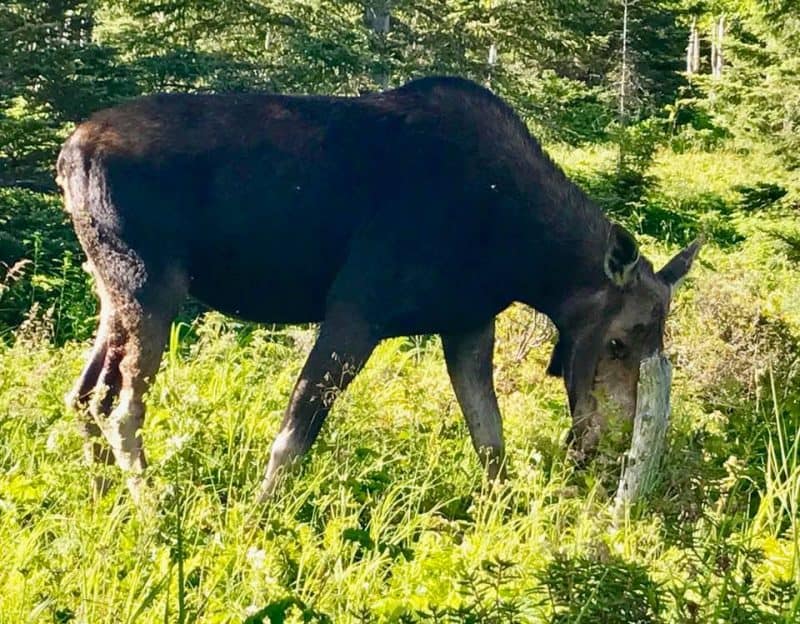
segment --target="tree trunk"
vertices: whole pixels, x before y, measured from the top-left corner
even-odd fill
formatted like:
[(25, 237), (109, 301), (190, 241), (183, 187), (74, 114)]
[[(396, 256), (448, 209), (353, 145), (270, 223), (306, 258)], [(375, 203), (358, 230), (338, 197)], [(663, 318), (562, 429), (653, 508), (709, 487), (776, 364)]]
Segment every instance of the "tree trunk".
[[(485, 86), (491, 90), (494, 71), (497, 61), (497, 46), (496, 41), (491, 40), (488, 49), (486, 71), (486, 79)], [(493, 13), (495, 2), (494, 0), (484, 0), (480, 3), (481, 9), (481, 19), (485, 24), (490, 25), (490, 32), (494, 30), (493, 27), (494, 26)], [(494, 39), (494, 33), (491, 38)]]
[(487, 88), (491, 88), (492, 76), (493, 71), (495, 66), (497, 62), (497, 48), (495, 43), (492, 43), (489, 48), (488, 52), (487, 63), (487, 79), (486, 84)]
[(656, 482), (665, 446), (666, 433), (669, 425), (671, 369), (669, 361), (660, 353), (641, 362), (637, 398), (637, 402), (631, 446), (624, 458), (621, 478), (615, 499), (615, 515), (619, 518), (630, 505), (650, 491)]
[(626, 96), (628, 77), (627, 79), (628, 69), (628, 53), (627, 49), (628, 37), (628, 14), (629, 0), (622, 0), (623, 4), (623, 21), (620, 80), (620, 84), (618, 100), (618, 113), (620, 126), (624, 127), (626, 119)]
[(711, 65), (712, 77), (717, 79), (721, 78), (724, 62), (723, 51), (722, 47), (723, 43), (725, 26), (724, 22), (725, 18), (722, 14), (714, 23), (712, 29), (711, 52)]
[[(365, 20), (368, 26), (376, 36), (379, 42), (378, 50), (381, 57), (383, 57), (385, 52), (385, 39), (390, 29), (391, 19), (391, 0), (374, 0), (371, 4), (366, 7), (365, 12)], [(385, 68), (382, 68), (373, 74), (373, 80), (381, 89), (385, 89), (388, 85), (389, 76)], [(385, 58), (381, 58), (380, 61), (385, 61)]]
[(697, 18), (694, 16), (689, 36), (686, 60), (686, 73), (690, 76), (699, 72), (700, 60), (700, 47), (699, 32), (697, 26)]
[(626, 143), (626, 128), (628, 120), (628, 97), (632, 80), (630, 53), (628, 44), (629, 34), (629, 7), (635, 4), (636, 0), (621, 0), (623, 9), (619, 87), (618, 92), (618, 121), (620, 133), (617, 169), (618, 175), (625, 169), (627, 152)]

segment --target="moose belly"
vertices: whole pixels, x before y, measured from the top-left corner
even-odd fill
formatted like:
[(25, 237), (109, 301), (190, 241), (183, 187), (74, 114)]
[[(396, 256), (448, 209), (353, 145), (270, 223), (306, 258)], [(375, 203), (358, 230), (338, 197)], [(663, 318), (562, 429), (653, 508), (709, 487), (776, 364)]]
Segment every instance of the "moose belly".
[(325, 307), (326, 285), (322, 279), (310, 281), (307, 275), (302, 276), (286, 268), (276, 271), (262, 265), (260, 271), (255, 267), (223, 262), (212, 270), (198, 271), (190, 276), (190, 294), (211, 308), (236, 317), (251, 321), (277, 323), (294, 323), (317, 322), (323, 319)]
[(200, 243), (193, 246), (189, 260), (190, 294), (215, 309), (244, 319), (261, 322), (298, 323), (319, 321), (323, 318), (327, 293), (346, 252), (346, 240), (330, 240), (334, 232), (322, 232), (310, 215), (294, 220), (273, 211), (251, 211), (249, 219), (227, 219), (207, 229)]
[(217, 237), (209, 237), (192, 251), (189, 264), (190, 294), (209, 306), (222, 312), (251, 321), (283, 323), (299, 323), (321, 321), (324, 315), (326, 296), (341, 261), (339, 255), (327, 253), (320, 239), (313, 239), (282, 228), (274, 222), (270, 228), (268, 224), (254, 224), (235, 232), (220, 230)]

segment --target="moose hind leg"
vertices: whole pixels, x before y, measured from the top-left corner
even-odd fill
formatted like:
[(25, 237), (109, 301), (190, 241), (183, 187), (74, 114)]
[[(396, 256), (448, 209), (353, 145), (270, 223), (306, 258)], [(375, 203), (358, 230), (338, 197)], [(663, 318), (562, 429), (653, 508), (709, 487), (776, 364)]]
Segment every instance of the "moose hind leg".
[(294, 388), (280, 431), (273, 444), (269, 461), (262, 484), (259, 500), (263, 502), (273, 493), (282, 470), (294, 460), (306, 453), (316, 439), (337, 396), (343, 392), (365, 363), (378, 341), (367, 324), (344, 315), (332, 315), (323, 322), (319, 336), (308, 357)]
[[(147, 465), (140, 431), (144, 421), (145, 407), (143, 398), (158, 370), (172, 320), (188, 289), (188, 281), (183, 274), (176, 271), (170, 276), (149, 277), (147, 283), (134, 294), (117, 292), (115, 296), (116, 308), (122, 328), (123, 346), (118, 352), (121, 357), (119, 364), (119, 401), (105, 420), (100, 416), (97, 420), (119, 466), (128, 476), (127, 483), (133, 497), (138, 502), (142, 486), (142, 474)], [(112, 407), (110, 403), (100, 405), (100, 413)]]
[(65, 403), (69, 409), (84, 411), (88, 406), (91, 394), (99, 380), (108, 349), (108, 324), (101, 314), (101, 319), (91, 354), (72, 390), (65, 396)]
[(473, 445), (485, 466), (490, 479), (505, 478), (505, 458), (502, 422), (493, 383), (494, 319), (480, 330), (465, 333), (441, 335), (448, 372), (458, 401), (468, 426)]
[(101, 431), (89, 410), (89, 406), (93, 391), (98, 385), (105, 366), (109, 349), (109, 321), (107, 313), (101, 311), (101, 318), (93, 348), (88, 360), (80, 376), (72, 389), (65, 397), (67, 408), (77, 412), (80, 419), (80, 430), (84, 438), (84, 457), (88, 464), (113, 462), (113, 458), (99, 442)]
[[(84, 455), (86, 463), (96, 465), (115, 465), (114, 453), (104, 435), (105, 424), (120, 395), (122, 382), (120, 366), (125, 353), (127, 334), (117, 313), (109, 313), (107, 342), (105, 356), (99, 376), (90, 398), (88, 410), (84, 410), (86, 439), (84, 445)], [(112, 484), (107, 474), (103, 472), (95, 475), (93, 481), (93, 495), (96, 500), (104, 495)]]
[[(101, 428), (98, 422), (107, 417), (119, 392), (120, 376), (119, 367), (121, 356), (123, 330), (108, 298), (101, 296), (101, 309), (100, 320), (94, 346), (88, 361), (75, 385), (65, 398), (68, 408), (76, 411), (80, 419), (79, 426), (84, 439), (84, 461), (91, 467), (97, 465), (102, 466), (114, 464), (114, 457), (108, 445), (103, 442)], [(106, 492), (110, 484), (104, 474), (97, 474), (93, 479), (92, 488), (94, 497), (98, 498)], [(98, 281), (98, 289), (104, 292), (101, 285)]]

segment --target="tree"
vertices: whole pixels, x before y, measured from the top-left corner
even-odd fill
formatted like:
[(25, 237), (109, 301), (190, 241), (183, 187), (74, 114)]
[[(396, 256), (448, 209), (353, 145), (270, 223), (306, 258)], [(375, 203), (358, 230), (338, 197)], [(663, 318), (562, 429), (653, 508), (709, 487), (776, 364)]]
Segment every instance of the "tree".
[(86, 0), (21, 0), (6, 4), (0, 11), (0, 31), (5, 36), (0, 49), (0, 133), (4, 139), (0, 145), (0, 186), (21, 185), (36, 189), (53, 188), (51, 166), (66, 123), (82, 119), (91, 111), (137, 93), (136, 85), (124, 64), (119, 63), (115, 50), (95, 43), (93, 39), (94, 17)]
[(720, 121), (734, 134), (742, 145), (748, 146), (754, 139), (766, 141), (792, 167), (800, 166), (800, 7), (789, 0), (752, 0), (744, 3), (729, 21), (725, 73), (707, 89), (716, 96), (712, 101), (712, 110)]

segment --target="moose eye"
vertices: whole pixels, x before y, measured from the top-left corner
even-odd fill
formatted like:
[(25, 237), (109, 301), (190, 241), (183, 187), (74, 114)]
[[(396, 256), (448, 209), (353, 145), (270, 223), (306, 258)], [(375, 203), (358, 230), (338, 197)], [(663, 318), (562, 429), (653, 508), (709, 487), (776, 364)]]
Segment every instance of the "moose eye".
[(612, 359), (621, 359), (625, 356), (626, 352), (626, 346), (621, 340), (617, 339), (612, 339), (608, 344), (608, 348)]

